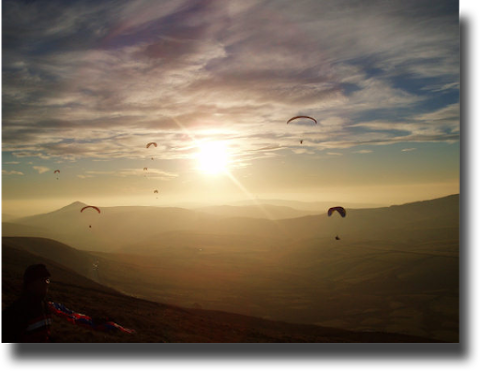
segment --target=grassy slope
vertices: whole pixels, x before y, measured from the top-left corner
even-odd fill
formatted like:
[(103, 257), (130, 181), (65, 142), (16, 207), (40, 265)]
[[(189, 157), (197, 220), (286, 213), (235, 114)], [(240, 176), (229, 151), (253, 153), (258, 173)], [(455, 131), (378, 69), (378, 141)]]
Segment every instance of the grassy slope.
[(2, 246), (2, 307), (14, 301), (18, 294), (24, 268), (30, 264), (42, 262), (46, 264), (51, 272), (52, 278), (49, 295), (51, 300), (63, 303), (71, 309), (94, 316), (108, 316), (124, 326), (136, 329), (138, 334), (130, 335), (121, 333), (111, 334), (96, 332), (73, 325), (61, 319), (55, 319), (52, 328), (52, 336), (59, 342), (217, 342), (379, 342), (430, 342), (430, 339), (403, 335), (373, 332), (353, 332), (317, 326), (289, 324), (217, 311), (209, 311), (198, 309), (185, 309), (130, 297), (96, 283), (53, 261), (17, 248), (9, 241)]

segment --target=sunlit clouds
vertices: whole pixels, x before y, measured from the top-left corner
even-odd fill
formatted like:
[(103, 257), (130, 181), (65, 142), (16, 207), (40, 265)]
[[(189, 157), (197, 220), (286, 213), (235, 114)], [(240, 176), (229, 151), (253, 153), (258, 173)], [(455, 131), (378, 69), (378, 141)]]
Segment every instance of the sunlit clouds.
[[(459, 59), (458, 4), (447, 1), (298, 1), (209, 1), (173, 0), (158, 2), (130, 1), (75, 2), (53, 1), (47, 3), (3, 1), (2, 175), (6, 178), (28, 173), (23, 165), (33, 161), (34, 173), (41, 176), (50, 169), (69, 165), (74, 178), (88, 180), (102, 176), (142, 178), (142, 167), (149, 167), (149, 176), (168, 183), (187, 184), (199, 176), (229, 171), (240, 179), (246, 174), (259, 174), (266, 163), (287, 161), (285, 172), (303, 158), (323, 159), (335, 157), (376, 156), (378, 147), (401, 145), (422, 154), (422, 147), (459, 145)], [(287, 119), (297, 115), (313, 116), (318, 122), (317, 126), (287, 125)], [(159, 146), (146, 150), (145, 144), (153, 141)], [(323, 167), (317, 161), (308, 171)], [(444, 165), (432, 161), (432, 167)]]

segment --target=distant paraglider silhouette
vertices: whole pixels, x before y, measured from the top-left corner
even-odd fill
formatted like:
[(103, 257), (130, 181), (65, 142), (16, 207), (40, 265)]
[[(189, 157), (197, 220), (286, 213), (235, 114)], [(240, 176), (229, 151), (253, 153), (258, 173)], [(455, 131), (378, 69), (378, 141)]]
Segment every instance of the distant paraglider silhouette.
[[(84, 210), (92, 208), (93, 209), (97, 211), (99, 215), (101, 212), (101, 211), (98, 207), (89, 205), (90, 206), (86, 206), (81, 209), (80, 211), (82, 214)], [(89, 224), (89, 228), (92, 228), (92, 224)]]
[(315, 124), (317, 124), (317, 120), (315, 118), (308, 116), (296, 116), (291, 118), (287, 121), (287, 125), (288, 124), (293, 121), (297, 119), (303, 118), (308, 119), (309, 119), (315, 122)]
[[(288, 124), (295, 120), (300, 119), (307, 119), (312, 121), (316, 124), (317, 124), (317, 120), (314, 118), (310, 116), (307, 116), (302, 115), (298, 116), (295, 116), (291, 118), (287, 121), (287, 125)], [(301, 139), (300, 142), (300, 144), (303, 144), (303, 139)]]
[[(346, 211), (343, 207), (339, 206), (335, 207), (333, 207), (329, 208), (327, 213), (330, 218), (336, 211), (340, 216), (341, 214), (342, 219), (346, 217)], [(337, 233), (336, 237), (335, 235), (335, 240), (340, 240), (340, 238)], [(337, 228), (338, 230), (338, 225)]]
[(93, 208), (94, 209), (99, 213), (101, 213), (101, 211), (98, 207), (94, 206), (92, 206), (88, 205), (90, 206), (86, 206), (82, 208), (80, 212), (82, 212), (87, 209), (89, 208)]
[[(59, 174), (60, 173), (60, 169), (59, 171), (58, 169), (54, 171), (54, 174)], [(59, 180), (58, 175), (56, 179), (58, 180), (58, 178)]]
[[(150, 146), (154, 145), (152, 146), (157, 147), (157, 143), (155, 142), (149, 142), (151, 143), (147, 143), (146, 146), (147, 150)], [(153, 156), (152, 158), (151, 156), (151, 160), (154, 160)]]
[(328, 214), (329, 218), (336, 210), (343, 218), (346, 216), (346, 211), (343, 207), (339, 206), (335, 207), (333, 207), (328, 210)]

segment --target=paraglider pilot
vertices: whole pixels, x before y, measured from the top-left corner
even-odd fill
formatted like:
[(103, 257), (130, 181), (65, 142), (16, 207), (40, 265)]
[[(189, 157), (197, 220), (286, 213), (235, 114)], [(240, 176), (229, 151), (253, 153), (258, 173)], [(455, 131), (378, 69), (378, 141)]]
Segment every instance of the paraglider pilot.
[(72, 311), (60, 303), (51, 302), (46, 300), (51, 275), (44, 264), (37, 264), (29, 266), (25, 271), (23, 278), (23, 284), (21, 296), (12, 304), (2, 311), (2, 342), (7, 343), (17, 343), (26, 342), (31, 343), (51, 341), (50, 332), (52, 320), (52, 314), (63, 318), (72, 323), (86, 327), (94, 330), (107, 332), (119, 330), (131, 334), (135, 333), (135, 331), (124, 327), (112, 321), (109, 321), (96, 324), (92, 318), (86, 315)]

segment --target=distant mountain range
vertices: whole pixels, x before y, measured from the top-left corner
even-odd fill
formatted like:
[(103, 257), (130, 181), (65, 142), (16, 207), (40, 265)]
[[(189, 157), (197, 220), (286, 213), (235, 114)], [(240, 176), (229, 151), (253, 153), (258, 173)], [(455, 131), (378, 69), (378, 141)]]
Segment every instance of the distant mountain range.
[[(2, 224), (3, 236), (33, 236), (51, 238), (79, 249), (98, 251), (123, 251), (134, 244), (136, 252), (144, 249), (138, 245), (158, 246), (162, 238), (176, 238), (171, 232), (181, 235), (204, 235), (204, 240), (208, 236), (228, 235), (236, 242), (243, 236), (248, 239), (271, 239), (262, 243), (277, 245), (289, 244), (293, 241), (315, 238), (332, 238), (339, 234), (341, 238), (352, 240), (384, 240), (417, 236), (428, 239), (432, 234), (450, 237), (458, 234), (459, 222), (459, 195), (453, 195), (439, 199), (388, 207), (369, 209), (347, 209), (347, 217), (341, 220), (334, 214), (330, 219), (325, 212), (306, 216), (304, 211), (268, 205), (260, 206), (225, 206), (202, 208), (197, 210), (140, 206), (109, 207), (101, 208), (101, 215), (91, 209), (79, 213), (85, 204), (80, 202), (76, 202), (53, 212), (13, 220)], [(405, 236), (405, 228), (409, 228), (409, 234)]]
[(339, 201), (328, 201), (330, 202), (320, 201), (310, 202), (290, 200), (274, 199), (256, 199), (254, 200), (247, 200), (235, 202), (231, 205), (235, 206), (268, 205), (272, 205), (285, 207), (299, 210), (303, 210), (311, 212), (318, 214), (323, 212), (333, 205), (342, 205), (346, 208), (356, 209), (365, 208), (372, 208), (385, 207), (389, 206), (384, 204), (366, 203), (345, 202)]

